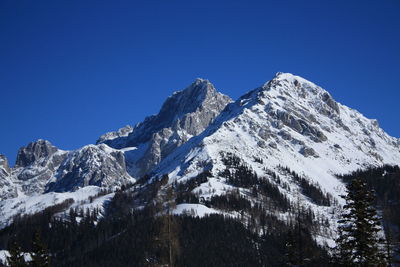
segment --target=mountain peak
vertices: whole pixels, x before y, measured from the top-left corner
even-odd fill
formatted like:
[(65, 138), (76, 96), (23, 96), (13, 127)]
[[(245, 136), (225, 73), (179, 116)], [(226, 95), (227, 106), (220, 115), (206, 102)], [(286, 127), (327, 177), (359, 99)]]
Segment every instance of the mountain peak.
[(282, 84), (282, 83), (287, 85), (287, 87), (297, 88), (301, 87), (301, 85), (308, 87), (315, 87), (325, 92), (327, 92), (312, 82), (300, 76), (295, 75), (291, 73), (277, 72), (273, 78), (273, 79), (265, 83), (263, 87), (270, 87), (270, 85), (274, 85), (278, 84), (278, 85)]
[(206, 92), (210, 90), (212, 91), (216, 91), (215, 87), (213, 85), (209, 80), (201, 78), (196, 78), (189, 86), (184, 89), (177, 91), (176, 91), (170, 96), (168, 98), (174, 97), (177, 95), (183, 94), (187, 94), (190, 92), (194, 91), (198, 94), (206, 93)]
[(41, 139), (37, 139), (39, 140), (30, 143), (25, 147), (20, 148), (17, 155), (16, 166), (17, 167), (24, 167), (28, 166), (40, 158), (52, 156), (51, 155), (58, 151), (58, 150), (59, 149), (52, 145), (49, 141)]
[[(187, 87), (182, 90), (174, 92), (171, 96), (169, 96), (163, 104), (158, 114), (146, 118), (143, 122), (138, 124), (135, 128), (128, 130), (126, 136), (121, 136), (116, 132), (103, 135), (96, 143), (106, 143), (113, 147), (119, 148), (127, 146), (136, 146), (141, 143), (147, 142), (153, 134), (164, 128), (179, 128), (186, 129), (190, 135), (197, 134), (205, 128), (208, 124), (228, 103), (232, 101), (229, 97), (218, 92), (210, 81), (202, 78), (197, 78)], [(206, 115), (207, 119), (202, 119), (196, 120), (200, 122), (207, 120), (200, 127), (194, 126), (195, 123), (194, 114), (198, 112), (205, 112), (210, 113), (210, 116)], [(191, 117), (187, 115), (192, 114)]]
[(198, 79), (197, 77), (193, 83), (210, 83), (210, 81), (206, 79), (198, 77)]
[(315, 84), (299, 76), (294, 75), (290, 73), (286, 73), (278, 72), (273, 79), (264, 84), (261, 89), (267, 94), (271, 97), (275, 98), (286, 99), (291, 99), (293, 103), (300, 101), (306, 101), (313, 106), (321, 106), (321, 102), (325, 104), (335, 112), (338, 113), (340, 112), (339, 108), (339, 104), (333, 99), (329, 92)]
[(189, 112), (194, 112), (198, 108), (203, 105), (208, 101), (215, 97), (223, 96), (224, 98), (228, 98), (217, 91), (211, 82), (205, 79), (197, 78), (193, 83), (184, 89), (176, 92), (165, 101), (158, 115), (164, 114), (166, 112), (171, 113), (172, 110), (175, 114), (175, 116), (179, 116), (181, 114), (185, 114)]
[(130, 170), (130, 174), (134, 176), (140, 176), (151, 171), (154, 166), (175, 149), (187, 141), (193, 136), (200, 134), (220, 113), (224, 109), (226, 105), (232, 101), (229, 97), (218, 92), (209, 80), (196, 78), (189, 86), (182, 90), (176, 92), (169, 96), (163, 104), (158, 114), (148, 117), (142, 122), (138, 124), (133, 128), (127, 128), (123, 135), (120, 132), (108, 133), (100, 138), (97, 143), (104, 143), (114, 148), (120, 149), (130, 147), (140, 147), (144, 149), (131, 150), (128, 154), (128, 163)]
[[(215, 88), (212, 83), (204, 79), (197, 78), (194, 82), (184, 89), (176, 92), (174, 94), (167, 98), (157, 115), (146, 118), (144, 122), (138, 125), (132, 135), (137, 134), (139, 129), (143, 128), (150, 129), (156, 127), (153, 132), (153, 133), (165, 128), (173, 126), (184, 129), (190, 134), (197, 134), (205, 128), (208, 124), (226, 105), (228, 103), (232, 101), (229, 97), (218, 92)], [(201, 123), (201, 127), (193, 127), (195, 121), (203, 121), (203, 118), (194, 119), (195, 114), (204, 112), (212, 113), (207, 120), (207, 122)], [(148, 136), (149, 138), (152, 133)]]

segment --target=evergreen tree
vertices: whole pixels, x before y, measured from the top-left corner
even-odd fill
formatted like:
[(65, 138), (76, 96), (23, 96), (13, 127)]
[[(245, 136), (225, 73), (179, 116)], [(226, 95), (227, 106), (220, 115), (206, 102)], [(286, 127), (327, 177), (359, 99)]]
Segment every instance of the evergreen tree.
[(347, 195), (342, 197), (347, 201), (343, 208), (346, 210), (342, 215), (342, 219), (338, 221), (339, 225), (339, 235), (337, 239), (337, 263), (346, 266), (361, 266), (365, 267), (374, 266), (387, 266), (386, 262), (379, 248), (381, 240), (376, 236), (380, 229), (380, 225), (376, 210), (373, 206), (374, 200), (373, 193), (367, 189), (366, 184), (360, 179), (355, 179), (347, 185)]
[(33, 243), (33, 250), (31, 254), (32, 260), (32, 261), (29, 266), (38, 267), (45, 267), (50, 266), (50, 259), (48, 251), (46, 246), (41, 239), (40, 233), (36, 231)]
[(21, 252), (21, 247), (16, 244), (15, 240), (9, 250), (10, 255), (7, 259), (9, 266), (14, 267), (24, 267), (28, 266), (24, 258), (24, 255), (22, 251)]

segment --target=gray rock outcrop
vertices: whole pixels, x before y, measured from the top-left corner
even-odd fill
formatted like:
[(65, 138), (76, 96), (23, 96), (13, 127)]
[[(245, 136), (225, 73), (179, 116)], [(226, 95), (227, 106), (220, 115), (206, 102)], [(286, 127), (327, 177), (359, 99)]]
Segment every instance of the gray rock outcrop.
[(103, 135), (98, 139), (96, 143), (98, 144), (103, 143), (112, 143), (111, 140), (115, 140), (114, 143), (114, 147), (123, 147), (125, 138), (126, 137), (133, 131), (133, 127), (129, 125), (125, 125), (127, 126), (123, 127), (118, 130), (113, 132), (109, 132)]
[(44, 158), (48, 158), (58, 151), (59, 150), (48, 141), (46, 140), (39, 139), (38, 141), (29, 143), (28, 146), (20, 148), (17, 155), (16, 165), (14, 166), (19, 167), (26, 167)]
[(315, 150), (312, 148), (308, 147), (304, 146), (306, 147), (302, 147), (300, 151), (301, 154), (306, 157), (317, 157), (315, 158), (319, 157)]
[(8, 160), (7, 159), (4, 155), (0, 154), (0, 200), (18, 196), (17, 195), (17, 191), (10, 178), (11, 173), (11, 169), (9, 166)]
[(17, 155), (16, 165), (13, 169), (13, 175), (21, 186), (22, 191), (28, 195), (43, 193), (46, 184), (53, 176), (55, 172), (66, 157), (67, 152), (60, 150), (56, 147), (46, 140), (39, 139), (39, 140), (30, 143), (25, 147), (20, 148)]
[(9, 176), (11, 172), (11, 167), (10, 169), (9, 164), (7, 158), (6, 159), (5, 155), (0, 154), (0, 177)]

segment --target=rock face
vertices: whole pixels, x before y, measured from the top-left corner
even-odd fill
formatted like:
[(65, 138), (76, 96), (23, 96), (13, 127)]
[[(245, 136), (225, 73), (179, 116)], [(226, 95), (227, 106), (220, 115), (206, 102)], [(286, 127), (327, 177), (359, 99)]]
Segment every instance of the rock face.
[[(114, 132), (110, 132), (103, 135), (97, 140), (97, 144), (102, 143), (113, 143), (111, 140), (118, 139), (116, 140), (123, 141), (125, 136), (126, 138), (133, 130), (132, 126), (128, 125), (126, 125), (126, 126)], [(124, 145), (122, 141), (121, 145), (114, 141), (114, 145), (116, 147), (121, 147)]]
[(303, 147), (300, 149), (300, 153), (306, 157), (311, 157), (309, 156), (317, 157), (318, 157), (318, 156), (314, 149), (312, 148), (307, 147)]
[(7, 158), (4, 155), (0, 154), (0, 177), (2, 177), (9, 176), (11, 172)]
[(20, 148), (17, 155), (16, 164), (12, 171), (12, 178), (16, 180), (16, 184), (18, 184), (20, 191), (24, 192), (24, 194), (31, 195), (43, 193), (45, 186), (67, 155), (67, 152), (63, 151), (52, 145), (49, 141), (40, 139), (35, 142), (31, 142), (25, 147)]
[(46, 192), (61, 192), (74, 191), (82, 187), (93, 185), (110, 188), (124, 185), (136, 181), (126, 173), (125, 159), (123, 152), (110, 149), (106, 144), (101, 144), (99, 145), (89, 145), (75, 151), (70, 152), (59, 168), (53, 179), (46, 185)]
[(130, 172), (133, 176), (138, 177), (150, 172), (165, 157), (192, 137), (201, 133), (220, 113), (232, 100), (228, 97), (216, 91), (213, 85), (208, 80), (198, 79), (184, 90), (176, 92), (166, 100), (158, 114), (147, 118), (132, 129), (126, 129), (124, 132), (129, 134), (122, 135), (117, 133), (109, 133), (100, 137), (97, 143), (104, 143), (114, 148), (119, 149), (129, 147), (143, 147), (135, 151), (130, 151), (126, 158), (132, 159), (126, 163), (129, 165)]
[(40, 139), (41, 140), (35, 141), (37, 142), (32, 142), (25, 147), (20, 148), (20, 150), (18, 151), (16, 163), (16, 167), (26, 167), (44, 158), (48, 158), (58, 151), (59, 150), (55, 147), (48, 141)]
[(0, 200), (2, 199), (9, 198), (17, 196), (17, 192), (15, 187), (12, 182), (11, 177), (11, 169), (9, 166), (8, 160), (7, 159), (4, 155), (0, 154)]

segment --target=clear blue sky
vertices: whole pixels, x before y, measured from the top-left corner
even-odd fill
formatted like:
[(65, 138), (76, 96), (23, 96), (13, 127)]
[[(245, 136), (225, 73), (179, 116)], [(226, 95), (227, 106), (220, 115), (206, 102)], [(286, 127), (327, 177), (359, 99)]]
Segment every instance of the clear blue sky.
[(304, 77), (324, 87), (340, 102), (358, 110), (368, 117), (378, 119), (382, 127), (391, 135), (400, 137), (399, 109), (400, 85), (400, 0), (362, 1), (275, 1), (207, 1), (168, 1), (70, 0), (66, 1), (0, 0), (0, 94), (1, 106), (0, 153), (6, 154), (13, 165), (19, 147), (39, 138), (47, 139), (62, 149), (75, 149), (89, 143), (94, 143), (101, 134), (142, 120), (145, 116), (157, 113), (164, 99), (174, 91), (183, 89), (197, 77), (207, 78), (221, 91), (234, 99), (269, 80), (277, 71), (290, 72)]

